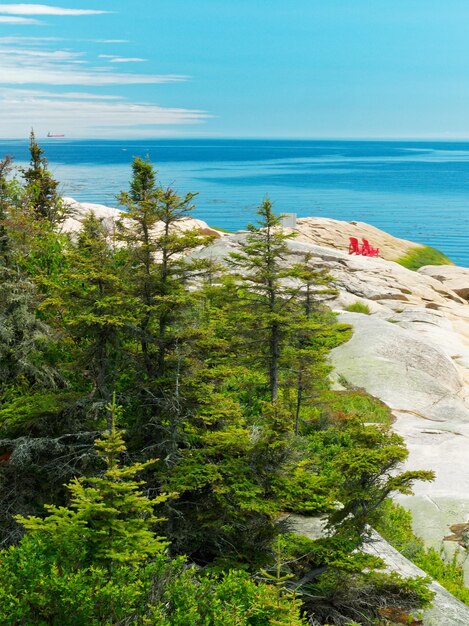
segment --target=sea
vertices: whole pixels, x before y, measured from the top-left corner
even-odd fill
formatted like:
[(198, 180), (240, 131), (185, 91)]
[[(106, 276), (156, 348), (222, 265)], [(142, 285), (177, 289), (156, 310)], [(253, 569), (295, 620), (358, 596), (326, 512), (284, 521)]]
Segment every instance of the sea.
[[(269, 197), (277, 213), (296, 213), (298, 217), (317, 216), (369, 223), (394, 235), (437, 248), (459, 265), (469, 267), (469, 142), (390, 141), (236, 140), (229, 139), (119, 140), (70, 140), (66, 138), (46, 139), (37, 138), (48, 159), (52, 173), (60, 182), (61, 194), (82, 201), (118, 206), (116, 195), (129, 187), (132, 159), (136, 156), (149, 157), (158, 172), (158, 179), (165, 186), (170, 185), (180, 193), (196, 192), (194, 215), (213, 226), (234, 231), (242, 229), (256, 220), (255, 211), (264, 198)], [(7, 154), (14, 157), (16, 165), (23, 166), (28, 160), (28, 141), (0, 140), (0, 158)]]

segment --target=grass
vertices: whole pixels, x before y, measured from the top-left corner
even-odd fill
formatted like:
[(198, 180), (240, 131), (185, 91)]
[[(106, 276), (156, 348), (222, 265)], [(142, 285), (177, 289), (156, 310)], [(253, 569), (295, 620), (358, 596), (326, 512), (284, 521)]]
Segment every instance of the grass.
[(349, 389), (345, 391), (334, 391), (332, 396), (328, 399), (327, 406), (332, 413), (340, 415), (345, 415), (349, 417), (357, 417), (367, 423), (391, 425), (393, 421), (393, 416), (388, 406), (376, 398), (359, 389)]
[(375, 529), (393, 546), (407, 558), (414, 563), (438, 582), (457, 598), (469, 606), (469, 589), (464, 586), (464, 571), (456, 553), (450, 561), (442, 553), (433, 548), (426, 548), (422, 540), (413, 533), (412, 526), (412, 514), (399, 505), (388, 499), (382, 506), (382, 515), (380, 521), (375, 525)]
[(344, 310), (350, 312), (360, 313), (368, 315), (370, 315), (371, 312), (368, 305), (359, 301), (357, 301), (345, 307)]
[(211, 228), (218, 231), (228, 234), (233, 234), (234, 231), (226, 230), (228, 229), (222, 228), (217, 226), (209, 225), (209, 228)]
[(426, 265), (453, 265), (452, 261), (445, 255), (441, 252), (431, 247), (425, 246), (412, 249), (408, 254), (396, 260), (396, 262), (408, 269), (415, 271)]

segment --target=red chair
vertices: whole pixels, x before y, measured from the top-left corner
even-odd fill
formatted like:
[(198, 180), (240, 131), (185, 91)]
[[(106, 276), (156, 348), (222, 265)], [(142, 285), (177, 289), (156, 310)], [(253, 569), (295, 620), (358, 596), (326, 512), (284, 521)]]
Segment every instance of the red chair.
[(350, 241), (349, 245), (348, 254), (355, 254), (359, 255), (362, 254), (362, 247), (359, 243), (357, 238), (353, 237), (349, 237), (349, 241)]
[(367, 256), (375, 256), (375, 257), (379, 256), (379, 248), (374, 248), (369, 244), (368, 240), (363, 238), (362, 255)]

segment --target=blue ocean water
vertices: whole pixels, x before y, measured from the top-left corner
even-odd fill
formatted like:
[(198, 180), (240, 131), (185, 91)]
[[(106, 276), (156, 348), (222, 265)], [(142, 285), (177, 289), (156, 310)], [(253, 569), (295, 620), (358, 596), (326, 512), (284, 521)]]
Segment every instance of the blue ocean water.
[[(457, 264), (469, 267), (469, 142), (241, 140), (168, 140), (124, 141), (40, 139), (54, 175), (61, 181), (61, 192), (78, 200), (117, 206), (115, 195), (128, 187), (132, 157), (148, 155), (158, 170), (160, 182), (171, 185), (181, 193), (189, 191), (198, 192), (195, 215), (212, 225), (233, 230), (241, 229), (254, 220), (256, 208), (267, 194), (278, 213), (294, 212), (301, 216), (324, 216), (343, 220), (368, 222), (394, 235), (439, 248)], [(9, 153), (19, 165), (28, 160), (28, 141), (0, 141), (0, 157)]]

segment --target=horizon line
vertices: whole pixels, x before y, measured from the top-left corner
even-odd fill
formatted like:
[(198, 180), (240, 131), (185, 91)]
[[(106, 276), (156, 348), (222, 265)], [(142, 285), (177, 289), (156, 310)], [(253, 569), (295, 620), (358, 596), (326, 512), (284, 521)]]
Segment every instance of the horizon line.
[[(308, 141), (327, 142), (338, 141), (361, 142), (402, 142), (406, 141), (411, 142), (469, 142), (469, 136), (465, 137), (384, 137), (299, 137), (253, 136), (186, 136), (162, 137), (154, 136), (145, 138), (125, 136), (126, 137), (66, 137), (68, 136), (54, 138), (45, 136), (39, 138), (36, 133), (36, 140), (52, 140), (57, 143), (61, 141), (127, 141), (177, 141), (198, 140), (205, 141), (209, 140), (214, 141), (222, 141), (226, 140), (237, 141)], [(29, 142), (29, 136), (27, 137), (0, 137), (0, 142), (5, 141), (22, 141)]]

